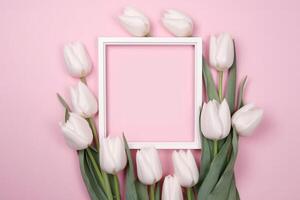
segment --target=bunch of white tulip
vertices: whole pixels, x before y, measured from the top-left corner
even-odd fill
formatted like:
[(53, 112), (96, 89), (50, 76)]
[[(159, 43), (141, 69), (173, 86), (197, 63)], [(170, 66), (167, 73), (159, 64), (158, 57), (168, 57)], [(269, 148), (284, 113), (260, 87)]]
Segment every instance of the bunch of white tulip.
[(229, 69), (232, 65), (234, 61), (234, 47), (233, 40), (229, 33), (223, 33), (218, 36), (211, 36), (210, 41), (209, 59), (211, 66), (215, 67), (219, 74), (219, 98), (223, 103), (219, 104), (216, 100), (212, 100), (207, 103), (203, 104), (201, 116), (201, 130), (203, 134), (206, 138), (211, 139), (215, 141), (222, 139), (228, 136), (232, 124), (233, 126), (241, 136), (246, 136), (250, 135), (260, 122), (262, 118), (263, 113), (262, 109), (256, 107), (252, 104), (246, 105), (238, 110), (233, 116), (231, 121), (231, 115), (229, 107), (227, 103), (226, 99), (222, 100), (223, 98), (222, 90), (223, 72)]
[[(120, 200), (120, 194), (117, 173), (125, 168), (127, 161), (123, 139), (122, 137), (108, 138), (103, 138), (101, 141), (101, 146), (99, 146), (98, 134), (96, 128), (93, 117), (97, 112), (98, 110), (97, 100), (92, 92), (88, 87), (86, 81), (86, 77), (91, 71), (92, 67), (92, 63), (88, 54), (83, 44), (79, 42), (74, 42), (64, 46), (64, 56), (67, 67), (67, 69), (71, 76), (81, 79), (76, 86), (70, 88), (70, 94), (74, 112), (71, 112), (70, 108), (60, 95), (59, 96), (60, 100), (66, 108), (66, 117), (65, 122), (60, 123), (61, 128), (66, 142), (70, 148), (81, 151), (82, 150), (87, 153), (88, 157), (87, 158), (92, 164), (93, 170), (98, 171), (98, 179), (105, 194), (109, 200), (114, 200), (112, 190), (106, 173), (112, 174), (114, 178), (114, 190), (116, 199)], [(100, 150), (99, 156), (100, 166), (97, 163), (97, 159), (93, 157), (92, 151), (97, 151)], [(93, 137), (96, 147), (95, 149), (93, 146)], [(86, 175), (83, 174), (83, 178), (87, 179)], [(84, 159), (79, 161), (84, 162)]]

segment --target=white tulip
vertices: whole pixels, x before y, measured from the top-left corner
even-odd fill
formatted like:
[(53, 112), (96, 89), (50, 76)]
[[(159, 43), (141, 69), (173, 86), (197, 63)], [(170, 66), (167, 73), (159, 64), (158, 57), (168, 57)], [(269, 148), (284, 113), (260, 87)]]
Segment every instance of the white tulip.
[(217, 140), (222, 139), (228, 136), (229, 133), (231, 128), (231, 119), (230, 110), (227, 102), (225, 98), (220, 105), (216, 100), (209, 101), (208, 103), (204, 103), (203, 105), (200, 122), (201, 124), (201, 130), (203, 134), (205, 137), (213, 140)]
[(256, 128), (261, 121), (262, 119), (263, 114), (263, 110), (259, 108), (255, 107), (255, 105), (251, 104), (247, 104), (241, 108), (236, 112), (234, 114), (232, 118), (232, 123), (233, 127), (237, 130), (238, 134), (242, 136), (247, 136), (251, 135), (252, 131)]
[(193, 32), (193, 23), (192, 19), (188, 16), (178, 11), (170, 9), (171, 10), (167, 10), (163, 15), (162, 22), (166, 29), (174, 35), (176, 36), (183, 37), (192, 36)]
[(89, 56), (83, 44), (79, 42), (74, 42), (66, 45), (65, 44), (64, 51), (64, 56), (67, 67), (68, 70), (71, 75), (78, 78), (87, 76), (90, 72), (92, 67), (92, 64)]
[(234, 59), (234, 47), (233, 40), (230, 35), (231, 34), (225, 33), (221, 33), (218, 37), (214, 36), (211, 36), (210, 39), (209, 58), (211, 66), (215, 67), (218, 71), (224, 71), (228, 69), (232, 66)]
[(97, 101), (95, 97), (86, 84), (85, 84), (80, 81), (79, 81), (77, 85), (75, 87), (71, 87), (70, 91), (71, 95), (71, 98), (74, 110), (75, 110), (75, 112), (86, 118), (90, 117), (97, 113)]
[(174, 176), (174, 177), (170, 175), (165, 177), (162, 190), (162, 200), (183, 200), (183, 196), (181, 187), (176, 176)]
[(124, 142), (122, 137), (115, 137), (113, 138), (103, 138), (101, 139), (100, 152), (100, 165), (102, 169), (103, 170), (108, 173), (113, 174), (117, 174), (117, 173), (125, 168), (127, 163), (127, 157), (126, 155)]
[(66, 141), (69, 147), (76, 150), (79, 150), (87, 148), (92, 142), (93, 138), (93, 135), (91, 130), (87, 121), (79, 115), (75, 113), (69, 113), (69, 118), (66, 123), (61, 123), (60, 125), (64, 135)]
[(174, 168), (174, 173), (178, 180), (181, 186), (190, 188), (196, 184), (197, 184), (199, 177), (199, 173), (194, 157), (191, 152), (190, 150), (186, 151), (186, 152), (182, 150), (178, 151), (173, 151), (172, 157)]
[(121, 24), (128, 32), (134, 36), (138, 36), (141, 37), (146, 36), (149, 34), (150, 30), (150, 22), (149, 20), (143, 13), (132, 7), (126, 7), (123, 11), (123, 13), (119, 18)]
[(138, 177), (141, 182), (146, 185), (151, 185), (159, 181), (162, 177), (162, 169), (161, 164), (158, 153), (156, 149), (151, 147), (152, 148), (144, 148), (138, 151), (137, 152), (136, 156), (137, 172)]

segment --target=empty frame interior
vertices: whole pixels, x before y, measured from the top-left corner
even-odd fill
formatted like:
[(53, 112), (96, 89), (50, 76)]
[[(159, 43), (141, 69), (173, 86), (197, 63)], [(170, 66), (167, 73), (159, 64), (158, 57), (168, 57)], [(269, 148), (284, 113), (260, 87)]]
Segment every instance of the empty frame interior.
[(124, 133), (128, 141), (133, 142), (190, 142), (194, 141), (195, 135), (195, 98), (194, 94), (195, 90), (195, 47), (192, 45), (106, 45), (106, 129), (107, 135), (121, 135)]

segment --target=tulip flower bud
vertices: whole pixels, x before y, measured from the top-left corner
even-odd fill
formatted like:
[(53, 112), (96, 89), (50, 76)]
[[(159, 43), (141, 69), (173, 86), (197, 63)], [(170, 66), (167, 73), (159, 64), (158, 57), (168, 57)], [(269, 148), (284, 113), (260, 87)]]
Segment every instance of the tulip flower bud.
[(231, 128), (231, 116), (229, 107), (226, 100), (225, 98), (220, 105), (216, 100), (209, 101), (208, 103), (204, 103), (203, 105), (200, 122), (201, 124), (201, 130), (203, 134), (205, 137), (213, 140), (217, 140), (222, 139), (228, 136), (229, 133)]
[(67, 122), (65, 123), (61, 123), (60, 125), (64, 135), (66, 141), (69, 147), (76, 150), (79, 150), (87, 148), (92, 142), (93, 138), (93, 135), (91, 130), (87, 121), (79, 115), (74, 113), (69, 113), (69, 118)]
[(251, 135), (252, 131), (256, 128), (262, 119), (263, 114), (263, 110), (254, 106), (253, 104), (247, 104), (241, 108), (236, 112), (234, 114), (232, 118), (232, 123), (233, 127), (237, 130), (238, 134), (242, 136), (247, 136)]
[(143, 184), (147, 185), (151, 185), (157, 182), (161, 179), (162, 175), (162, 169), (161, 164), (157, 150), (154, 148), (142, 148), (144, 149), (139, 150), (136, 155), (137, 173), (139, 179)]
[(168, 175), (170, 176), (165, 177), (162, 190), (162, 200), (183, 200), (183, 196), (181, 187), (176, 176), (172, 177), (174, 176)]
[(117, 173), (125, 168), (127, 163), (127, 157), (126, 155), (124, 142), (122, 137), (116, 137), (112, 138), (103, 138), (101, 139), (100, 152), (100, 165), (103, 171), (104, 171), (111, 174), (117, 174)]
[(75, 111), (82, 116), (86, 118), (90, 117), (97, 113), (97, 101), (95, 97), (87, 86), (87, 85), (79, 81), (76, 87), (71, 87), (70, 91), (72, 103)]
[(121, 24), (128, 32), (134, 36), (138, 36), (141, 37), (146, 36), (149, 34), (150, 30), (150, 23), (148, 19), (143, 13), (139, 11), (134, 8), (130, 7), (126, 7), (123, 11), (123, 13), (119, 18)]
[(183, 37), (192, 36), (193, 32), (193, 22), (191, 18), (180, 12), (175, 10), (169, 9), (171, 10), (167, 10), (163, 15), (162, 22), (165, 28), (174, 35), (176, 36)]
[(232, 66), (234, 59), (234, 47), (233, 40), (230, 35), (230, 34), (226, 33), (223, 33), (217, 37), (213, 36), (210, 37), (210, 38), (209, 58), (211, 66), (215, 67), (218, 71), (224, 71), (228, 69)]
[(194, 158), (190, 150), (186, 151), (181, 150), (179, 151), (173, 151), (172, 156), (173, 163), (174, 167), (174, 173), (178, 180), (181, 186), (186, 187), (191, 187), (197, 184), (199, 178), (199, 174), (197, 166)]
[(90, 58), (83, 44), (79, 42), (76, 42), (65, 45), (64, 50), (64, 55), (65, 61), (67, 65), (67, 68), (70, 74), (75, 77), (79, 78), (87, 76), (90, 73), (92, 65)]

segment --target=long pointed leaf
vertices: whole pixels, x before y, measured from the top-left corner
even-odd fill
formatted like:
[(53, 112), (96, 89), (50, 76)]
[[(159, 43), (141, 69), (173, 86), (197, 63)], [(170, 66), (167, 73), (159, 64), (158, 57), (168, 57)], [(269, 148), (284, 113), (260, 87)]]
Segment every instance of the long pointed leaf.
[(237, 108), (238, 109), (243, 106), (244, 102), (243, 104), (243, 100), (244, 92), (247, 80), (247, 75), (241, 82), (239, 86), (238, 93)]
[(161, 186), (159, 181), (156, 186), (155, 195), (155, 200), (160, 200), (160, 198), (161, 194), (160, 196), (161, 190)]
[(57, 96), (60, 102), (63, 106), (65, 108), (70, 112), (72, 110), (70, 108), (62, 96), (58, 93), (57, 92)]
[(91, 173), (91, 170), (87, 161), (86, 157), (85, 150), (80, 150), (79, 153), (79, 157), (81, 174), (87, 189), (92, 200), (107, 200), (107, 198), (105, 194), (97, 182), (94, 177), (94, 174)]
[(147, 186), (146, 186), (138, 181), (137, 180), (135, 184), (138, 198), (138, 200), (149, 200), (149, 194), (148, 196)]
[(203, 74), (205, 86), (207, 96), (209, 100), (210, 100), (214, 99), (219, 101), (219, 97), (217, 91), (216, 86), (213, 79), (208, 65), (204, 58), (203, 59)]
[(231, 136), (229, 135), (226, 139), (225, 143), (224, 144), (221, 149), (213, 160), (210, 167), (208, 172), (204, 180), (201, 184), (198, 194), (198, 200), (207, 200), (208, 197), (210, 193), (214, 188), (218, 181), (223, 171), (226, 164), (226, 156), (228, 152), (228, 148), (231, 143), (230, 140), (231, 140)]
[(236, 76), (237, 72), (236, 59), (236, 55), (235, 44), (234, 47), (234, 60), (232, 65), (229, 70), (228, 75), (227, 85), (226, 94), (226, 99), (228, 103), (231, 113), (233, 113), (235, 108), (235, 104), (236, 90)]
[(232, 136), (232, 150), (230, 160), (227, 165), (223, 173), (214, 189), (211, 193), (208, 198), (208, 200), (220, 200), (224, 199), (224, 197), (229, 195), (230, 188), (233, 180), (234, 174), (234, 165), (236, 160), (238, 148), (237, 150), (237, 134), (235, 130), (236, 129), (233, 129)]
[(125, 144), (125, 148), (127, 156), (128, 162), (126, 169), (126, 199), (129, 200), (139, 200), (138, 197), (136, 186), (136, 184), (134, 172), (134, 168), (132, 159), (130, 149), (129, 149), (127, 141), (124, 135), (123, 134), (123, 139)]

